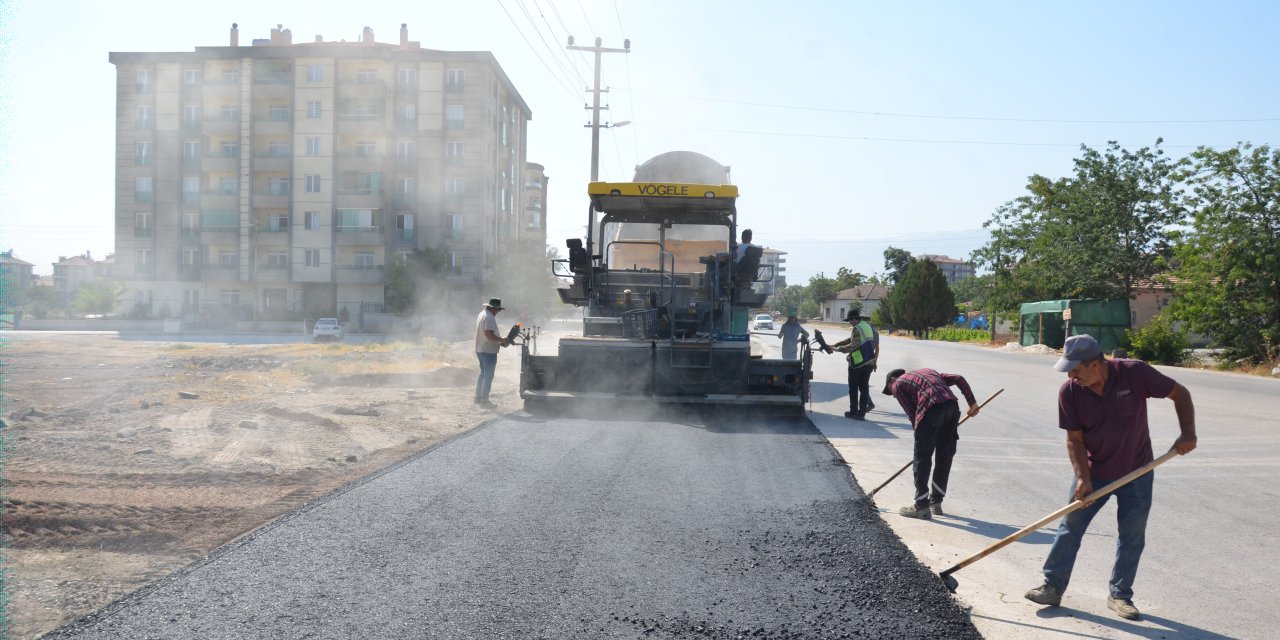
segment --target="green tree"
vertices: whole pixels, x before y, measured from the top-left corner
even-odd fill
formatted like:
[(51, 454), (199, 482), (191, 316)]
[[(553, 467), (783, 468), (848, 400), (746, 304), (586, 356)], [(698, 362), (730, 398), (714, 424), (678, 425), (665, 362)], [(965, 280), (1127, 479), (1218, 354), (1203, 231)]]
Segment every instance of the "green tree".
[(1192, 191), (1187, 201), (1193, 211), (1191, 227), (1175, 252), (1176, 278), (1172, 283), (1176, 294), (1170, 311), (1192, 331), (1211, 337), (1229, 358), (1260, 362), (1277, 358), (1280, 347), (1280, 149), (1244, 144), (1222, 151), (1201, 147), (1189, 157), (1185, 177)]
[(940, 269), (931, 259), (914, 260), (885, 300), (893, 326), (907, 330), (917, 337), (927, 337), (929, 330), (951, 323), (954, 311), (954, 298)]
[(812, 302), (815, 310), (820, 309), (822, 301), (833, 299), (839, 290), (835, 280), (830, 278), (826, 277), (824, 273), (820, 273), (810, 278), (807, 288), (807, 297), (808, 301)]
[(807, 293), (806, 287), (802, 285), (791, 285), (783, 289), (776, 291), (770, 299), (769, 310), (785, 314), (791, 311), (799, 312), (801, 305), (806, 301)]
[(384, 297), (384, 305), (388, 312), (403, 316), (419, 314), (425, 311), (425, 305), (433, 300), (445, 299), (448, 297), (437, 295), (446, 288), (444, 275), (447, 264), (447, 256), (445, 252), (435, 249), (416, 250), (404, 258), (392, 262), (387, 269)]
[(913, 260), (911, 253), (905, 249), (890, 246), (883, 251), (886, 278), (890, 284), (896, 284), (910, 267)]
[(1013, 311), (1019, 303), (1039, 299), (1095, 297), (1100, 298), (1131, 297), (1137, 285), (1154, 277), (1161, 267), (1160, 251), (1167, 250), (1171, 229), (1186, 217), (1177, 188), (1177, 164), (1165, 158), (1158, 139), (1155, 147), (1128, 151), (1111, 142), (1103, 152), (1082, 146), (1082, 156), (1076, 159), (1074, 176), (1054, 180), (1035, 174), (1027, 181), (1027, 194), (999, 207), (984, 226), (992, 230), (992, 239), (973, 255), (975, 262), (989, 269), (994, 276), (988, 299), (999, 311)]
[(982, 310), (993, 286), (994, 274), (983, 274), (983, 275), (961, 279), (950, 284), (950, 288), (957, 303), (966, 305), (973, 310)]
[(836, 292), (860, 286), (867, 283), (866, 277), (862, 274), (858, 272), (854, 272), (845, 267), (840, 267), (837, 272), (835, 282)]
[(124, 285), (117, 283), (104, 280), (81, 286), (74, 292), (71, 304), (72, 311), (81, 314), (87, 314), (106, 315), (111, 313), (118, 307), (125, 290)]

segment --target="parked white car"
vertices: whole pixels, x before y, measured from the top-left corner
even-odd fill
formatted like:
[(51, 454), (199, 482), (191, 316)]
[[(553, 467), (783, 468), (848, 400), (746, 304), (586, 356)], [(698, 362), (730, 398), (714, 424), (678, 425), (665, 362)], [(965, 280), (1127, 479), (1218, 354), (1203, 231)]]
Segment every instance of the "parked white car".
[(768, 314), (758, 314), (754, 319), (752, 328), (755, 330), (774, 330), (774, 325), (772, 316)]
[(313, 340), (317, 342), (324, 341), (339, 341), (343, 339), (344, 335), (344, 330), (342, 326), (336, 318), (321, 318), (316, 321), (312, 332)]

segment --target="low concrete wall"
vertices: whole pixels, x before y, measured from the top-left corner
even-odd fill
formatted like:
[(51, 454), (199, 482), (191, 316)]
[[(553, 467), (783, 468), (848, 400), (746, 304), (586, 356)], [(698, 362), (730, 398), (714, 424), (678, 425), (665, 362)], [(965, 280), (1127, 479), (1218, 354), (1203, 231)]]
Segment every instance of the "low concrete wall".
[(124, 333), (161, 333), (164, 329), (164, 321), (158, 320), (98, 319), (78, 319), (74, 320), (56, 319), (49, 319), (41, 320), (28, 317), (24, 317), (17, 329), (22, 330), (45, 331), (116, 331)]

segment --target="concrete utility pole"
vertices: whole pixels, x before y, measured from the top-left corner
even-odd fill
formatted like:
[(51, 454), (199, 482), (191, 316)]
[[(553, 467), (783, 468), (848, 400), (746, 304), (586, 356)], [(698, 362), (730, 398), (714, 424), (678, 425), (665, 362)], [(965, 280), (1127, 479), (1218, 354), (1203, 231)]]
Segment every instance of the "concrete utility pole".
[[(602, 39), (597, 36), (594, 47), (575, 46), (573, 36), (569, 35), (567, 50), (593, 51), (595, 55), (594, 73), (593, 106), (583, 108), (593, 110), (592, 122), (586, 126), (592, 128), (591, 182), (598, 181), (599, 147), (599, 130), (603, 127), (600, 123), (600, 99), (601, 53), (629, 53), (630, 47), (630, 39), (624, 39), (624, 49), (608, 48), (601, 47)], [(612, 126), (605, 124), (605, 128)]]

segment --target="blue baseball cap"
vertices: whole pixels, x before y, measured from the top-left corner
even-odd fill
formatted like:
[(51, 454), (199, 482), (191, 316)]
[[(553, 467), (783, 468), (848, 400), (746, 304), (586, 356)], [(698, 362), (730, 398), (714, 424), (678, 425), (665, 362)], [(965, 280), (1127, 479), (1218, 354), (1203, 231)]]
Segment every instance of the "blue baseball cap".
[(1063, 346), (1063, 355), (1054, 365), (1055, 370), (1061, 372), (1068, 372), (1084, 361), (1095, 358), (1102, 354), (1102, 350), (1097, 340), (1090, 335), (1085, 334), (1068, 337)]

